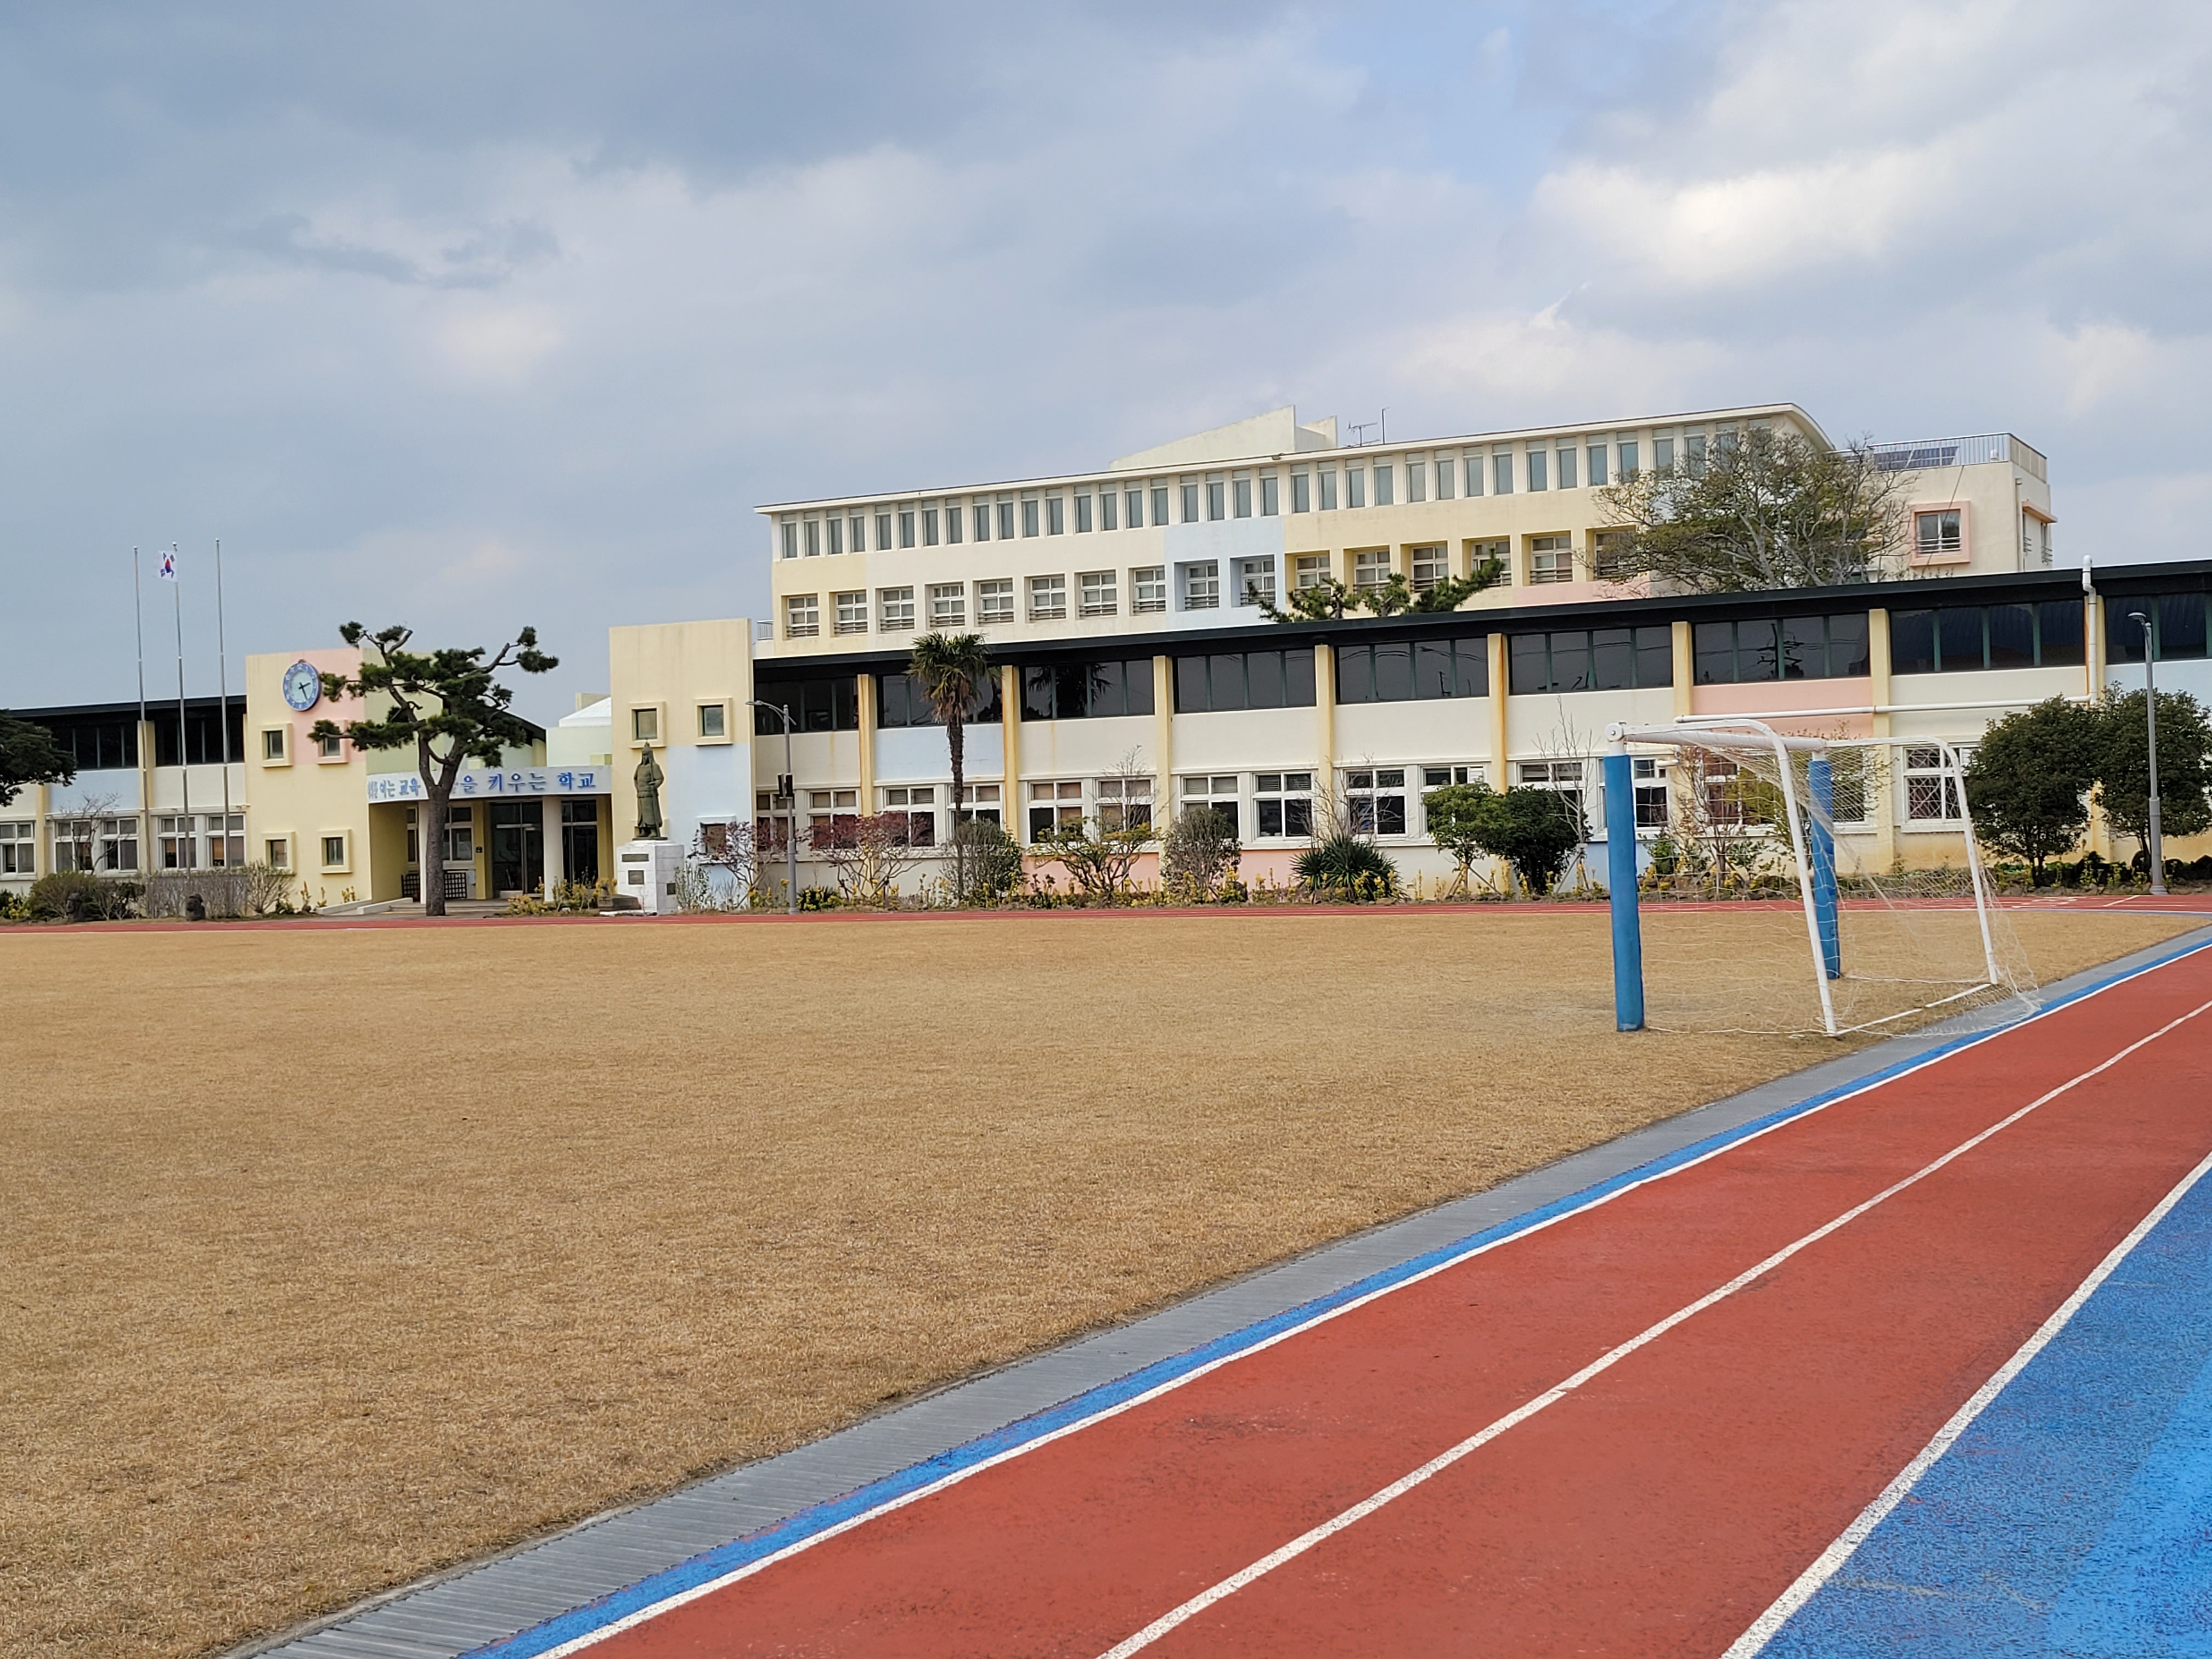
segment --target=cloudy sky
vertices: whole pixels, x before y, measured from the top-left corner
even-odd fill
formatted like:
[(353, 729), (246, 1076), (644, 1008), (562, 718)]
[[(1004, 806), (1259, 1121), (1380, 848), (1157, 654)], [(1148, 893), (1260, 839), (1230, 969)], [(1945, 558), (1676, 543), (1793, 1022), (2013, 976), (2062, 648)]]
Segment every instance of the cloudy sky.
[[(1413, 436), (1771, 400), (1801, 402), (1838, 438), (2014, 430), (2050, 454), (2063, 560), (2194, 556), (2212, 499), (2208, 446), (2212, 9), (2199, 4), (1902, 3), (1176, 4), (411, 5), (15, 8), (0, 32), (0, 707), (133, 696), (130, 549), (181, 544), (191, 689), (214, 689), (211, 543), (223, 538), (233, 682), (240, 654), (331, 641), (341, 620), (407, 621), (436, 642), (486, 642), (533, 622), (564, 665), (522, 700), (541, 719), (603, 682), (607, 623), (761, 613), (767, 587), (760, 501), (1068, 470), (1283, 403)], [(166, 592), (149, 592), (150, 684), (174, 690)]]

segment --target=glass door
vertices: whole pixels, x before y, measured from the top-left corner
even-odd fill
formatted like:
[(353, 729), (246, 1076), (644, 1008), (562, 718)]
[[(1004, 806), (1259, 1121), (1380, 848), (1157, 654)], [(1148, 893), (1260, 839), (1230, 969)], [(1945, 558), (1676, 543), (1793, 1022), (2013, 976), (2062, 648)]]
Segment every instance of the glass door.
[(542, 888), (544, 878), (544, 848), (541, 805), (537, 801), (491, 803), (489, 806), (489, 850), (494, 896), (520, 891), (535, 891)]

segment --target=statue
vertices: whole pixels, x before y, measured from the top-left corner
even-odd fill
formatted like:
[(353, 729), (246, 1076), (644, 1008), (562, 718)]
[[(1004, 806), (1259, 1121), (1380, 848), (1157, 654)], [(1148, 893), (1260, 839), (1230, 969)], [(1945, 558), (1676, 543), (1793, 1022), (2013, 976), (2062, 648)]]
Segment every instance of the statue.
[(636, 795), (637, 816), (635, 840), (656, 840), (665, 838), (665, 830), (659, 794), (666, 775), (655, 762), (650, 743), (644, 744), (641, 757), (634, 773), (634, 785)]

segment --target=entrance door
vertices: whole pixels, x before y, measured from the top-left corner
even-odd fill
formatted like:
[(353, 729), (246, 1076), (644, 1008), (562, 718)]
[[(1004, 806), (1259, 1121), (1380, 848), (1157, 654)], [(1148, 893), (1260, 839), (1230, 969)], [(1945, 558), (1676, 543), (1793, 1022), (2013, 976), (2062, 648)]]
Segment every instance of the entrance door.
[(495, 895), (540, 890), (544, 880), (544, 845), (541, 805), (536, 801), (491, 803), (489, 806), (492, 888)]
[(562, 802), (562, 829), (563, 859), (568, 881), (588, 885), (596, 884), (599, 878), (598, 799), (594, 798), (567, 799)]

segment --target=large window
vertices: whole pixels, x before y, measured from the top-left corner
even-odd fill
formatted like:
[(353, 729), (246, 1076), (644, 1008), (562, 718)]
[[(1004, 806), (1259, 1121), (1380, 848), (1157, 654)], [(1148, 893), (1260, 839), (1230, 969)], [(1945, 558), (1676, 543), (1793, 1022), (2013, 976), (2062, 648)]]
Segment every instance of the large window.
[(937, 818), (934, 787), (890, 787), (882, 791), (884, 814), (897, 821), (903, 842), (909, 847), (922, 848), (935, 846)]
[(1167, 604), (1167, 584), (1164, 566), (1152, 566), (1133, 568), (1129, 572), (1132, 613), (1164, 612)]
[(36, 874), (35, 825), (31, 822), (0, 822), (0, 875), (31, 876)]
[[(2105, 601), (2108, 659), (2112, 661), (2141, 661), (2143, 658), (2143, 629), (2130, 613), (2141, 611), (2153, 619), (2159, 659), (2203, 659), (2208, 650), (2207, 594), (2185, 593), (2134, 599), (2107, 594)], [(2047, 605), (2041, 608), (2047, 611), (2058, 607)]]
[(1124, 775), (1097, 780), (1095, 786), (1101, 831), (1148, 829), (1152, 823), (1152, 780), (1149, 777)]
[(1696, 623), (1692, 631), (1696, 684), (1729, 684), (1862, 676), (1869, 673), (1868, 617), (1863, 611), (1826, 616), (1775, 617)]
[(1014, 622), (1016, 614), (1013, 580), (1009, 578), (980, 580), (975, 584), (976, 622), (982, 625)]
[[(137, 720), (134, 714), (45, 718), (39, 720), (79, 770), (121, 769), (137, 767), (138, 761)], [(168, 712), (168, 738), (173, 745), (174, 706)], [(240, 758), (243, 750), (234, 747), (233, 757)], [(162, 760), (161, 764), (175, 764), (173, 756)], [(216, 733), (216, 748), (220, 748), (220, 732)]]
[(1064, 574), (1034, 575), (1029, 579), (1029, 615), (1031, 621), (1061, 620), (1066, 616), (1066, 580)]
[(1256, 834), (1261, 837), (1306, 837), (1312, 834), (1312, 775), (1309, 772), (1259, 773), (1255, 777), (1255, 812)]
[(1188, 776), (1181, 780), (1178, 816), (1197, 810), (1211, 810), (1224, 820), (1232, 836), (1241, 836), (1238, 776), (1233, 774)]
[(1153, 711), (1152, 659), (1146, 658), (1098, 659), (1050, 665), (1029, 665), (1022, 669), (1023, 698), (1022, 717), (1028, 721), (1151, 714)]
[(1314, 706), (1316, 699), (1314, 655), (1310, 647), (1180, 656), (1175, 660), (1176, 712), (1188, 713)]
[(1401, 768), (1348, 770), (1344, 775), (1346, 809), (1351, 828), (1357, 833), (1390, 836), (1407, 833), (1406, 769)]
[(1337, 702), (1344, 704), (1487, 696), (1488, 645), (1486, 635), (1457, 638), (1342, 646), (1337, 647)]
[[(756, 690), (758, 702), (775, 707), (788, 707), (795, 730), (811, 732), (859, 729), (857, 678), (848, 675), (759, 683)], [(755, 709), (754, 731), (760, 735), (779, 734), (784, 730), (781, 718), (766, 708)]]
[(911, 632), (915, 625), (915, 596), (914, 588), (909, 586), (879, 590), (880, 626), (884, 632)]
[(866, 633), (868, 629), (868, 596), (866, 591), (839, 592), (834, 595), (835, 611), (835, 632), (840, 635)]
[(1577, 759), (1520, 763), (1517, 766), (1517, 781), (1522, 787), (1547, 788), (1559, 793), (1571, 809), (1576, 823), (1587, 824), (1583, 813), (1584, 763)]
[(1917, 556), (1923, 560), (1936, 560), (1960, 556), (1963, 551), (1961, 514), (1954, 509), (1917, 513), (1915, 516), (1915, 535)]
[(1079, 574), (1080, 614), (1085, 617), (1110, 617), (1117, 613), (1118, 604), (1116, 573), (1109, 570)]
[(1560, 630), (1511, 635), (1509, 650), (1511, 692), (1516, 695), (1575, 691), (1660, 688), (1672, 685), (1671, 629), (1663, 624), (1648, 626)]
[(785, 601), (785, 632), (787, 638), (812, 637), (819, 635), (820, 602), (818, 594), (787, 595)]
[(95, 868), (93, 820), (56, 818), (51, 821), (52, 842), (52, 868), (57, 872), (89, 872)]
[(1566, 534), (1536, 535), (1528, 539), (1531, 584), (1551, 584), (1571, 582), (1575, 576), (1572, 557), (1571, 538)]
[[(209, 765), (244, 759), (244, 700), (242, 696), (231, 705), (227, 739), (216, 699), (210, 699), (204, 708), (186, 707), (184, 744), (179, 751), (178, 712), (173, 705), (165, 711), (157, 706), (149, 710), (149, 720), (155, 728), (156, 766), (166, 767), (180, 764)], [(135, 744), (131, 763), (136, 764)]]
[(1080, 832), (1084, 816), (1083, 786), (1080, 781), (1033, 781), (1029, 785), (1028, 837), (1032, 842), (1043, 839), (1061, 830)]
[(960, 583), (932, 584), (927, 590), (929, 623), (933, 629), (957, 629), (965, 625), (965, 589)]
[[(919, 681), (910, 674), (901, 672), (878, 675), (877, 726), (881, 730), (926, 726), (939, 723)], [(999, 723), (1002, 717), (1000, 677), (994, 668), (966, 712), (964, 719), (968, 725)]]
[(1953, 775), (1941, 748), (1932, 745), (1907, 747), (1905, 751), (1905, 775), (1906, 818), (1912, 823), (1948, 823), (1963, 817), (1957, 779)]
[(1901, 674), (2033, 666), (2078, 666), (2083, 663), (2082, 605), (2076, 599), (2034, 604), (1953, 607), (1893, 612), (1891, 618), (1891, 672)]

